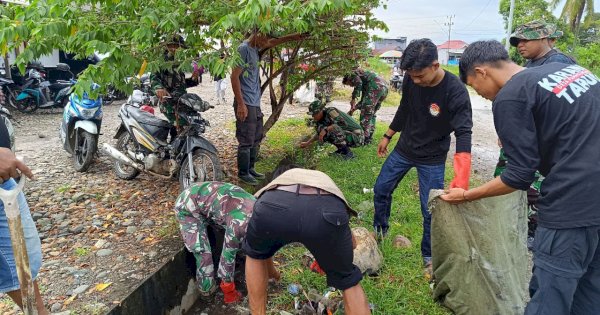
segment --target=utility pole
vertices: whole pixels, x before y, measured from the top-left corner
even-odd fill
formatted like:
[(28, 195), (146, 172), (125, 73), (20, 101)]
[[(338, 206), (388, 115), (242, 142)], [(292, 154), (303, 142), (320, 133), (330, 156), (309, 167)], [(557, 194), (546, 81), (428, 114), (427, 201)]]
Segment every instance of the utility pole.
[(455, 15), (450, 15), (446, 18), (448, 18), (448, 22), (445, 23), (446, 26), (448, 26), (448, 33), (447, 52), (447, 58), (446, 65), (450, 64), (449, 63), (450, 53), (450, 47), (451, 31), (452, 27), (454, 24), (452, 21), (453, 18), (455, 18)]
[(515, 4), (515, 0), (511, 0), (510, 5), (509, 17), (508, 22), (508, 26), (505, 44), (505, 48), (508, 52), (509, 51), (510, 45), (510, 34), (512, 33), (512, 29), (514, 13)]

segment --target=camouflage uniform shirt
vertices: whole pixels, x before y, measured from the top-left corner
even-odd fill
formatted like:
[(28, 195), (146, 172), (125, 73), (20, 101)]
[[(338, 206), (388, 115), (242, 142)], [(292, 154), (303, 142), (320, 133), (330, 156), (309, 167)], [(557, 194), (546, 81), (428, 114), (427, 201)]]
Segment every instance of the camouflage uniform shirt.
[(361, 126), (349, 115), (333, 107), (330, 107), (323, 109), (323, 117), (320, 121), (316, 121), (316, 131), (318, 135), (320, 132), (330, 126), (334, 126), (332, 130), (328, 131), (324, 139), (325, 142), (329, 142), (337, 146), (347, 145), (351, 147), (360, 146), (364, 144), (364, 135)]
[[(159, 109), (164, 114), (171, 124), (174, 124), (176, 119), (175, 110), (175, 106), (179, 97), (186, 93), (187, 86), (184, 73), (180, 71), (167, 71), (165, 70), (156, 74), (150, 74), (151, 90), (154, 91), (161, 89), (165, 89), (172, 97), (172, 98), (159, 103)], [(187, 124), (183, 119), (179, 119), (178, 123), (179, 127)]]
[(360, 124), (364, 131), (365, 138), (370, 139), (375, 130), (376, 118), (376, 113), (380, 108), (388, 93), (388, 89), (387, 82), (382, 78), (370, 71), (359, 70), (352, 74), (350, 79), (354, 89), (352, 96), (352, 100), (356, 99), (360, 95), (361, 99), (357, 105), (356, 108), (361, 111), (360, 118)]
[(225, 234), (222, 253), (220, 259), (217, 276), (226, 282), (234, 281), (235, 263), (235, 258), (245, 236), (248, 222), (251, 217), (256, 198), (239, 187), (232, 184), (219, 182), (204, 182), (193, 185), (180, 194), (175, 206), (175, 214), (180, 225), (180, 229), (186, 248), (193, 253), (196, 259), (198, 284), (200, 291), (205, 293), (210, 292), (215, 288), (215, 275), (211, 247), (206, 231), (207, 225), (216, 225), (224, 228)]

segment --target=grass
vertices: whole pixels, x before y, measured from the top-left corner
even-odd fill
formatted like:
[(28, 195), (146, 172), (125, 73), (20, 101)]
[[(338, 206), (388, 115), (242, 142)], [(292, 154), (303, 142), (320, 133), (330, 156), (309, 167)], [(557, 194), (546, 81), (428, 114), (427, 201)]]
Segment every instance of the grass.
[(74, 254), (78, 257), (84, 257), (88, 255), (91, 251), (91, 249), (89, 248), (83, 247), (79, 247), (74, 249)]
[[(416, 172), (411, 170), (395, 191), (392, 207), (391, 225), (389, 233), (390, 237), (383, 242), (381, 247), (384, 258), (384, 265), (378, 277), (367, 277), (361, 282), (371, 303), (376, 307), (374, 314), (449, 314), (446, 310), (432, 300), (428, 282), (423, 278), (420, 251), (420, 241), (422, 231)], [(363, 188), (372, 188), (384, 160), (376, 156), (376, 144), (353, 149), (356, 159), (345, 161), (327, 154), (336, 149), (330, 145), (317, 146), (304, 150), (299, 149), (294, 145), (314, 132), (300, 119), (279, 121), (270, 132), (261, 150), (261, 159), (256, 167), (260, 170), (272, 170), (284, 156), (292, 156), (299, 165), (309, 168), (315, 168), (328, 174), (338, 185), (351, 205), (355, 208), (364, 201), (372, 205), (373, 193), (363, 194)], [(302, 257), (306, 250), (300, 246), (287, 246), (278, 253), (276, 260), (282, 273), (282, 285), (286, 287), (291, 283), (300, 283), (306, 291), (312, 287), (323, 293), (327, 288), (325, 278), (309, 271), (302, 264)], [(280, 292), (269, 296), (269, 310), (282, 310), (293, 311), (293, 297), (285, 289)], [(361, 226), (372, 230), (373, 206), (361, 212), (360, 219), (355, 218), (350, 222), (353, 227)], [(413, 244), (410, 249), (395, 249), (392, 243), (393, 239), (396, 234), (401, 234), (409, 238)], [(387, 126), (379, 123), (374, 139), (380, 139)], [(447, 168), (447, 175), (451, 174), (451, 168)]]

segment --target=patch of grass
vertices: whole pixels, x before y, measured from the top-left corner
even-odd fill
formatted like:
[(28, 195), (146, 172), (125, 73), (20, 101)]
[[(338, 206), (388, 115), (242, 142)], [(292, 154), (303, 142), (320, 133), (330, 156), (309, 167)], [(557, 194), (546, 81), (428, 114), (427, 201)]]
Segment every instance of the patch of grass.
[(386, 80), (390, 78), (392, 74), (392, 65), (389, 64), (383, 61), (377, 57), (372, 57), (368, 58), (363, 67), (367, 70), (373, 71)]
[[(389, 237), (380, 245), (384, 256), (384, 265), (378, 277), (365, 277), (361, 283), (369, 299), (376, 307), (374, 314), (448, 314), (447, 310), (433, 301), (428, 283), (423, 276), (420, 248), (422, 229), (422, 219), (417, 188), (417, 176), (415, 170), (411, 170), (400, 184), (394, 193), (393, 198)], [(366, 201), (372, 204), (373, 193), (363, 194), (363, 188), (372, 188), (378, 175), (384, 160), (376, 156), (376, 143), (366, 146), (352, 149), (357, 158), (347, 161), (327, 154), (336, 149), (328, 144), (311, 148), (312, 158), (295, 161), (305, 167), (318, 169), (328, 174), (338, 185), (351, 205), (356, 208), (361, 202)], [(301, 125), (301, 120), (280, 121), (274, 131), (270, 132), (262, 150), (274, 153), (266, 155), (259, 163), (262, 170), (273, 167), (287, 154), (300, 154), (294, 146), (303, 136), (313, 131)], [(302, 257), (306, 249), (301, 246), (287, 246), (276, 255), (282, 275), (282, 286), (286, 288), (289, 283), (300, 283), (307, 292), (311, 287), (323, 293), (327, 287), (325, 278), (309, 271), (302, 263)], [(270, 296), (268, 309), (293, 311), (293, 297), (285, 290)], [(352, 220), (352, 227), (362, 226), (372, 231), (373, 207), (361, 213), (360, 217)], [(410, 249), (395, 249), (392, 242), (396, 234), (401, 234), (409, 238), (413, 244)], [(380, 139), (388, 126), (378, 123), (374, 139)], [(447, 166), (446, 170), (448, 182), (452, 177), (452, 168)]]
[(162, 238), (166, 237), (170, 237), (174, 235), (178, 235), (180, 230), (180, 227), (174, 216), (168, 216), (167, 221), (163, 226), (158, 229), (158, 237)]
[(89, 248), (83, 247), (79, 247), (74, 249), (74, 254), (78, 257), (84, 257), (88, 255), (91, 251), (91, 249)]
[(459, 67), (456, 65), (442, 65), (442, 68), (457, 76), (459, 76)]
[[(351, 99), (353, 89), (350, 87), (341, 85), (343, 86), (336, 87), (333, 91), (332, 98), (335, 100), (347, 102), (349, 103)], [(399, 92), (393, 91), (390, 89), (386, 98), (382, 104), (382, 107), (398, 107), (400, 103), (401, 97), (401, 93)]]
[(63, 193), (71, 189), (71, 186), (68, 184), (64, 184), (66, 185), (63, 185), (58, 188), (57, 187), (57, 192), (59, 193)]

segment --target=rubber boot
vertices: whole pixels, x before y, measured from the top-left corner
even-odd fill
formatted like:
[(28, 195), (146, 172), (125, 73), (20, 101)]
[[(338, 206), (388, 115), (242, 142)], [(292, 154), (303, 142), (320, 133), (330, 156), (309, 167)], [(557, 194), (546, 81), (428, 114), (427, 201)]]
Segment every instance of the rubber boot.
[(237, 158), (238, 162), (238, 178), (245, 183), (252, 185), (257, 185), (258, 181), (249, 173), (250, 163), (250, 149), (238, 149), (238, 154)]
[(258, 148), (254, 147), (253, 147), (251, 148), (250, 149), (250, 157), (249, 170), (249, 174), (253, 176), (256, 179), (264, 179), (266, 175), (257, 172), (254, 167), (257, 159), (258, 152)]
[(221, 289), (224, 294), (224, 303), (226, 304), (235, 303), (241, 300), (242, 296), (240, 292), (236, 290), (234, 282), (226, 282), (222, 281), (220, 285)]
[(353, 159), (354, 158), (354, 154), (352, 153), (350, 149), (347, 145), (343, 145), (343, 146), (338, 147), (341, 157), (345, 160)]

